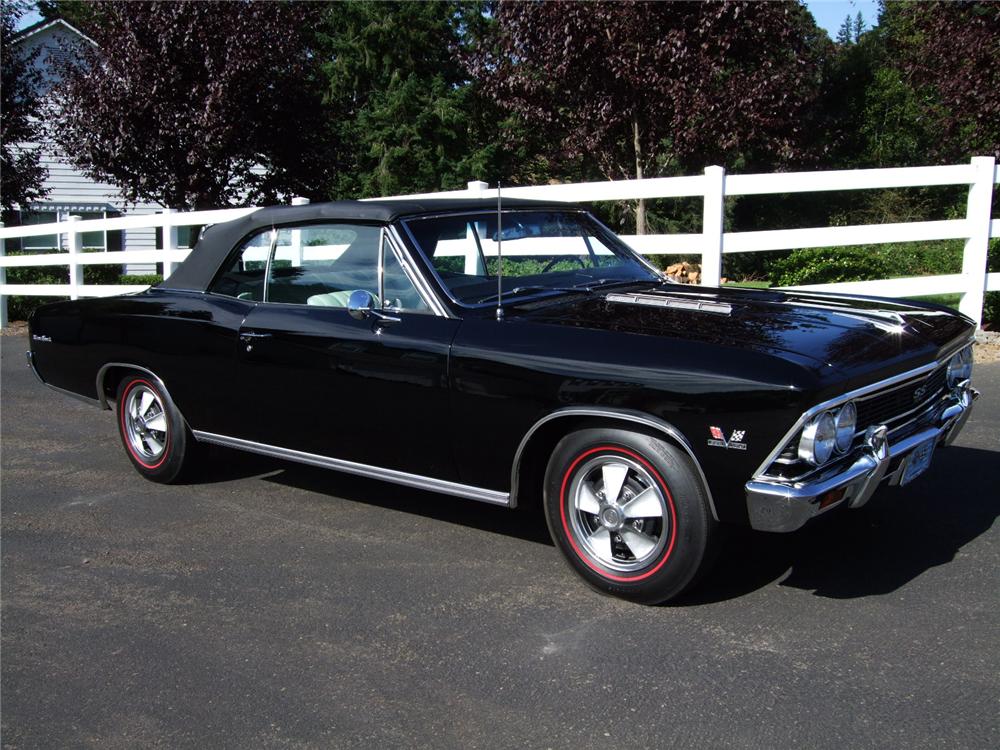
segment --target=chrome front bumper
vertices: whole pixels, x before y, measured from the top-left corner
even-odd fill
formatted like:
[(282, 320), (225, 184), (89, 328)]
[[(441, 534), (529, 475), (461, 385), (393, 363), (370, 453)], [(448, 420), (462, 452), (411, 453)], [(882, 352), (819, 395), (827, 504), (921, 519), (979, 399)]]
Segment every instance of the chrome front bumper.
[[(910, 453), (919, 445), (932, 439), (936, 445), (948, 445), (955, 439), (967, 420), (979, 392), (969, 386), (951, 395), (935, 419), (924, 429), (890, 444), (886, 428), (882, 426), (869, 428), (856, 458), (847, 468), (841, 466), (799, 483), (785, 483), (763, 479), (754, 479), (746, 484), (747, 505), (751, 527), (761, 531), (786, 532), (797, 530), (813, 517), (843, 504), (856, 509), (866, 503), (880, 483), (899, 484), (905, 472)], [(889, 467), (900, 458), (892, 472)]]

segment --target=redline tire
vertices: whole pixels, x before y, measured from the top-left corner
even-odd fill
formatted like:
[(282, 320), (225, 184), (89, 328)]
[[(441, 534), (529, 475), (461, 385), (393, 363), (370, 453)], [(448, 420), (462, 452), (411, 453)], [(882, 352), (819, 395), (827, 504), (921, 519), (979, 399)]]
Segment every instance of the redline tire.
[(141, 476), (159, 483), (171, 483), (179, 480), (192, 461), (191, 451), (193, 439), (186, 425), (166, 391), (156, 378), (142, 373), (134, 373), (126, 376), (118, 386), (116, 419), (120, 438), (130, 461)]
[(702, 483), (689, 455), (671, 443), (645, 433), (611, 428), (580, 429), (564, 437), (553, 451), (545, 477), (545, 512), (550, 534), (569, 565), (592, 586), (601, 592), (643, 603), (657, 604), (678, 596), (696, 582), (710, 565), (709, 551), (717, 531)]

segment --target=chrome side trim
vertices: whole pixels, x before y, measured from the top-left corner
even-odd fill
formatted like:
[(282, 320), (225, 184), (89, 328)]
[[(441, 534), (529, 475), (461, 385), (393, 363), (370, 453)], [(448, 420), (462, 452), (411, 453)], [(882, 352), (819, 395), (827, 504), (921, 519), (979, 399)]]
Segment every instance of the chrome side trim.
[(464, 484), (334, 458), (217, 434), (194, 430), (193, 434), (199, 441), (242, 450), (324, 468), (336, 470), (402, 485), (470, 499), (506, 507), (511, 507), (510, 494)]
[(713, 518), (718, 521), (719, 517), (707, 478), (688, 441), (679, 430), (667, 422), (640, 412), (625, 410), (603, 409), (591, 407), (567, 407), (553, 412), (538, 420), (527, 432), (522, 439), (515, 454), (511, 474), (511, 484), (510, 507), (517, 507), (517, 490), (522, 456), (533, 435), (545, 424), (556, 419), (577, 416), (586, 416), (610, 418), (641, 424), (665, 434), (680, 446), (688, 454), (695, 466), (708, 499)]
[(135, 370), (143, 372), (149, 375), (163, 390), (169, 396), (169, 391), (161, 379), (153, 372), (147, 368), (130, 363), (120, 362), (110, 362), (103, 365), (99, 370), (96, 377), (96, 388), (98, 396), (97, 400), (103, 410), (112, 410), (104, 393), (103, 385), (105, 376), (108, 370), (114, 367), (121, 367)]
[(883, 389), (888, 390), (892, 387), (933, 371), (946, 363), (955, 352), (972, 343), (971, 337), (960, 346), (954, 349), (949, 348), (948, 354), (933, 362), (872, 384), (862, 387), (828, 400), (813, 407), (803, 413), (800, 417), (778, 442), (773, 450), (753, 473), (753, 478), (758, 478), (765, 474), (767, 469), (781, 453), (786, 444), (803, 425), (816, 414), (850, 400), (856, 399)]

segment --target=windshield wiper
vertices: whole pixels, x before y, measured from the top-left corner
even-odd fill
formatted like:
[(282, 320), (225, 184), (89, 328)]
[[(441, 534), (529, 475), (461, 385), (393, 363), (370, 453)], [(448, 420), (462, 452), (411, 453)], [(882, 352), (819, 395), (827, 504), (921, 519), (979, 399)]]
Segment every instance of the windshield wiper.
[[(516, 287), (508, 291), (504, 291), (502, 296), (513, 295), (526, 292), (541, 292), (546, 291), (568, 293), (591, 293), (599, 287), (611, 285), (616, 285), (642, 283), (642, 280), (632, 279), (613, 279), (605, 278), (582, 284), (570, 286), (528, 285)], [(477, 300), (477, 305), (499, 299), (497, 293)]]
[(599, 279), (572, 287), (573, 289), (582, 291), (591, 292), (600, 287), (611, 285), (631, 284), (642, 283), (642, 280), (632, 279), (620, 279), (606, 278), (604, 279)]
[[(546, 291), (570, 293), (585, 293), (591, 291), (588, 287), (557, 287), (545, 285), (528, 285), (524, 286), (520, 286), (508, 291), (501, 293), (504, 298), (508, 296), (526, 292), (539, 292)], [(493, 294), (477, 300), (477, 304), (480, 304), (497, 300), (501, 295)]]

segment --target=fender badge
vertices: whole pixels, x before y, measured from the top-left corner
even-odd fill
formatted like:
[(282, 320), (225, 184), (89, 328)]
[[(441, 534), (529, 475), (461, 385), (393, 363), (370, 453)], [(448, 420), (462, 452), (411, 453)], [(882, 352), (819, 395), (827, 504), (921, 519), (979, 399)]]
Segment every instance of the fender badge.
[(34, 341), (43, 342), (47, 342), (49, 343), (53, 340), (48, 336), (36, 334), (32, 334), (32, 340)]
[(712, 447), (718, 447), (735, 450), (747, 450), (747, 445), (744, 441), (746, 430), (733, 430), (728, 440), (725, 438), (725, 434), (722, 428), (714, 426), (710, 426), (710, 430), (711, 438), (708, 439), (707, 444)]

